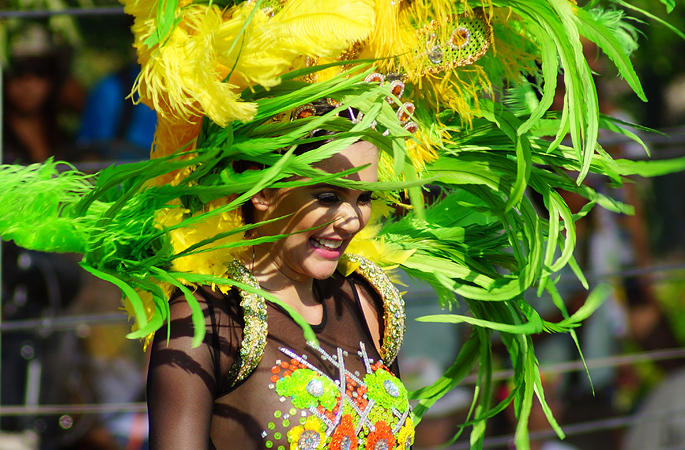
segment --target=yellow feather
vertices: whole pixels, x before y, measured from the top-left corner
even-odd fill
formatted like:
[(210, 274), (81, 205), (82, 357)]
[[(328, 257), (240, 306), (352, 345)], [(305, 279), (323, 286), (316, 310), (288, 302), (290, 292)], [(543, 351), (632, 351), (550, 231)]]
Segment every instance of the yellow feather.
[(155, 110), (164, 117), (170, 116), (185, 119), (195, 116), (205, 115), (221, 126), (225, 126), (231, 120), (249, 121), (256, 112), (256, 104), (241, 102), (237, 87), (223, 82), (220, 72), (216, 69), (217, 63), (216, 42), (215, 33), (222, 24), (222, 13), (219, 9), (195, 5), (187, 7), (181, 11), (180, 16), (182, 20), (170, 34), (164, 45), (158, 46), (151, 58), (144, 63), (136, 85), (142, 97), (151, 102)]
[[(170, 120), (158, 114), (158, 122), (151, 154), (151, 158), (157, 158), (170, 155), (177, 151), (193, 151), (195, 140), (199, 133), (201, 122), (199, 119), (190, 121), (183, 119), (178, 119)], [(192, 166), (184, 169), (176, 170), (160, 176), (150, 182), (151, 185), (162, 185), (167, 184), (176, 185), (187, 176), (193, 170)], [(194, 154), (190, 153), (178, 158), (188, 159), (192, 158)]]
[[(140, 298), (148, 320), (149, 322), (155, 314), (155, 303), (152, 295), (149, 291), (137, 290), (136, 291)], [(136, 317), (132, 303), (128, 297), (124, 297), (122, 301), (123, 305), (120, 309), (123, 309), (128, 315), (130, 319)], [(152, 341), (154, 334), (154, 332), (143, 338), (143, 349), (146, 350), (148, 346)], [(131, 327), (131, 332), (136, 331), (140, 328), (138, 323), (135, 319)], [(169, 289), (165, 289), (165, 286), (161, 286), (166, 293)], [(168, 295), (170, 295), (169, 291)]]
[[(238, 209), (233, 211), (216, 214), (190, 227), (174, 228), (169, 233), (174, 252), (178, 253), (204, 240), (215, 236), (220, 233), (232, 230), (243, 225), (242, 218)], [(172, 264), (172, 270), (180, 272), (196, 273), (221, 277), (226, 276), (228, 264), (244, 253), (240, 247), (236, 249), (216, 249), (181, 257), (174, 260)], [(163, 229), (177, 225), (185, 218), (189, 211), (181, 207), (180, 200), (159, 211), (155, 219), (157, 228)], [(237, 234), (215, 241), (202, 249), (211, 249), (223, 244), (240, 241), (244, 238), (244, 233)], [(225, 197), (206, 204), (196, 215), (207, 213), (227, 204), (229, 200)]]
[(367, 42), (362, 58), (374, 58), (379, 60), (377, 64), (380, 71), (385, 72), (397, 72), (401, 70), (397, 63), (395, 56), (404, 54), (417, 44), (413, 27), (408, 21), (408, 16), (402, 12), (406, 8), (407, 2), (399, 0), (390, 1), (386, 0), (376, 0), (376, 22), (373, 32)]
[[(375, 17), (372, 0), (358, 0), (341, 2), (336, 0), (327, 0), (312, 2), (308, 0), (294, 0), (287, 3), (281, 11), (269, 18), (265, 15), (256, 14), (245, 36), (245, 45), (228, 55), (228, 49), (232, 43), (232, 29), (222, 29), (218, 40), (223, 49), (218, 49), (220, 63), (226, 67), (231, 67), (235, 64), (235, 73), (231, 81), (243, 85), (259, 84), (268, 87), (278, 84), (280, 76), (290, 69), (296, 60), (303, 55), (316, 57), (333, 58), (345, 50), (354, 42), (365, 39), (372, 30)], [(250, 13), (247, 5), (240, 14), (246, 17)], [(240, 60), (236, 61), (240, 49)]]
[[(362, 256), (379, 265), (385, 270), (390, 269), (403, 263), (414, 253), (414, 250), (403, 250), (387, 246), (383, 237), (378, 238), (378, 233), (381, 231), (383, 222), (390, 214), (392, 210), (385, 202), (378, 200), (373, 203), (372, 213), (367, 225), (355, 236), (347, 247), (346, 252)], [(342, 259), (338, 265), (340, 272), (346, 276), (353, 272), (358, 267), (358, 263), (351, 262), (346, 259)]]
[[(257, 106), (240, 100), (240, 91), (257, 83), (269, 88), (281, 82), (279, 77), (289, 70), (300, 55), (334, 57), (349, 47), (351, 43), (365, 39), (372, 30), (375, 18), (372, 0), (355, 0), (351, 1), (325, 0), (314, 2), (307, 0), (292, 0), (273, 16), (266, 10), (256, 12), (245, 31), (245, 35), (239, 38), (238, 34), (250, 16), (254, 3), (247, 2), (225, 12), (214, 6), (180, 3), (176, 14), (177, 24), (162, 43), (149, 48), (143, 43), (157, 28), (155, 0), (124, 0), (126, 11), (136, 17), (133, 29), (142, 70), (134, 88), (140, 95), (142, 101), (155, 109), (163, 118), (188, 120), (205, 115), (222, 127), (232, 120), (247, 121), (254, 117)], [(236, 68), (228, 83), (224, 81), (230, 68)]]

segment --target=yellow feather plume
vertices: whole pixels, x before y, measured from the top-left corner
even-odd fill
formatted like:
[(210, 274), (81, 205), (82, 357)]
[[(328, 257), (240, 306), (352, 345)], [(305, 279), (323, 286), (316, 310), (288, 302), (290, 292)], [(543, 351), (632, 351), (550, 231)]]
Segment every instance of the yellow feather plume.
[[(189, 120), (165, 117), (158, 113), (158, 121), (151, 158), (157, 158), (170, 155), (177, 151), (188, 152), (194, 150), (195, 140), (199, 133), (201, 126), (201, 120)], [(170, 184), (175, 186), (193, 170), (191, 166), (187, 168), (173, 171), (161, 176), (155, 178), (151, 184), (158, 185)], [(189, 159), (193, 157), (192, 152), (178, 158)]]
[[(238, 48), (231, 54), (226, 53), (231, 43), (230, 38), (222, 36), (219, 40), (224, 48), (218, 49), (220, 63), (224, 66), (231, 67), (235, 64), (235, 72), (229, 81), (243, 85), (259, 84), (268, 87), (278, 84), (280, 76), (292, 68), (295, 61), (302, 56), (333, 58), (348, 48), (352, 43), (365, 39), (373, 28), (375, 16), (372, 0), (358, 0), (341, 2), (336, 0), (322, 0), (314, 2), (307, 0), (291, 0), (281, 10), (271, 17), (264, 14), (256, 14), (245, 36), (245, 45), (240, 49), (240, 59), (236, 61)], [(246, 19), (250, 11), (249, 4), (239, 13)]]
[[(249, 121), (256, 112), (256, 104), (240, 101), (238, 86), (223, 82), (223, 76), (217, 68), (218, 56), (216, 49), (218, 45), (216, 33), (223, 23), (221, 10), (214, 7), (209, 8), (199, 5), (193, 5), (182, 9), (178, 16), (181, 20), (165, 42), (157, 48), (147, 61), (141, 60), (142, 70), (134, 89), (138, 89), (141, 97), (147, 99), (158, 113), (165, 117), (170, 116), (188, 120), (190, 117), (205, 115), (221, 126), (226, 126), (230, 120)], [(148, 21), (148, 27), (154, 25)]]
[[(391, 212), (391, 208), (386, 203), (379, 200), (374, 202), (371, 216), (368, 224), (355, 236), (347, 247), (346, 252), (362, 256), (379, 265), (386, 271), (390, 270), (395, 267), (405, 262), (414, 252), (414, 250), (402, 250), (386, 245), (385, 240), (377, 237), (382, 227), (382, 223)], [(338, 265), (338, 269), (345, 277), (350, 274), (360, 265), (343, 258)]]
[(398, 63), (399, 61), (395, 56), (404, 54), (416, 45), (416, 39), (414, 29), (408, 21), (408, 16), (401, 11), (407, 6), (407, 1), (400, 1), (376, 0), (376, 22), (373, 32), (365, 44), (365, 49), (360, 58), (371, 58), (378, 59), (377, 66), (381, 72), (399, 72), (401, 68)]
[(372, 30), (375, 19), (373, 0), (358, 0), (343, 2), (332, 0), (312, 2), (305, 0), (292, 0), (272, 16), (273, 10), (256, 11), (242, 36), (238, 36), (254, 9), (254, 3), (248, 2), (224, 12), (219, 7), (181, 3), (176, 12), (177, 24), (161, 43), (148, 48), (145, 42), (157, 29), (158, 25), (154, 0), (124, 0), (126, 11), (136, 17), (133, 30), (142, 70), (134, 88), (140, 94), (141, 100), (156, 110), (163, 118), (191, 120), (198, 116), (206, 116), (222, 127), (232, 120), (249, 121), (256, 112), (256, 104), (240, 101), (240, 93), (244, 88), (258, 84), (268, 87), (278, 85), (280, 77), (291, 68), (295, 60), (302, 55), (333, 57), (349, 47), (351, 43), (365, 39)]

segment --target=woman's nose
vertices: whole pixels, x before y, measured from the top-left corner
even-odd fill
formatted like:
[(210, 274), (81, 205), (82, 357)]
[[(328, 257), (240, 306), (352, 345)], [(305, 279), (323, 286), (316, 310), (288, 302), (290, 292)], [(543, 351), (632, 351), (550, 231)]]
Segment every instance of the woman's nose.
[(335, 222), (335, 226), (351, 234), (357, 233), (362, 228), (360, 211), (349, 203), (345, 202), (340, 207)]

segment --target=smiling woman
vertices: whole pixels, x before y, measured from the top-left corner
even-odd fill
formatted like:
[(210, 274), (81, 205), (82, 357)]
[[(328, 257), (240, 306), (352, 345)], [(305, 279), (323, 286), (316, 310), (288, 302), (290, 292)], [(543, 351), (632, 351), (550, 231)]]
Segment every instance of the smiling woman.
[[(349, 448), (340, 445), (363, 439), (392, 444), (402, 429), (405, 449), (412, 445), (413, 431), (406, 391), (396, 376), (398, 368), (382, 345), (385, 327), (403, 328), (403, 318), (383, 325), (384, 303), (397, 302), (399, 297), (380, 297), (378, 293), (392, 284), (385, 277), (344, 276), (335, 270), (351, 240), (369, 223), (372, 206), (371, 192), (322, 183), (299, 187), (263, 189), (251, 198), (257, 224), (253, 237), (286, 235), (279, 240), (253, 245), (241, 261), (241, 269), (253, 282), (294, 309), (313, 329), (319, 345), (309, 345), (292, 317), (278, 305), (258, 299), (267, 316), (261, 319), (268, 330), (263, 354), (245, 380), (235, 378), (253, 336), (246, 336), (246, 311), (240, 310), (241, 294), (235, 290), (224, 296), (210, 290), (199, 290), (195, 294), (204, 311), (207, 329), (203, 345), (193, 349), (192, 312), (182, 297), (171, 301), (171, 336), (161, 330), (156, 335), (152, 350), (148, 384), (151, 449), (203, 448), (209, 440), (211, 448), (230, 449), (238, 442), (241, 449), (281, 448), (315, 449), (331, 443), (332, 448)], [(361, 140), (314, 165), (328, 174), (359, 168), (344, 179), (370, 183), (377, 182), (378, 148)], [(183, 408), (175, 406), (187, 399)]]
[[(152, 449), (405, 450), (413, 444), (414, 426), (428, 408), (478, 368), (473, 401), (463, 428), (471, 427), (471, 448), (482, 448), (488, 419), (512, 403), (518, 420), (514, 446), (527, 449), (527, 424), (535, 396), (546, 405), (532, 335), (544, 332), (570, 332), (601, 303), (605, 288), (597, 288), (577, 312), (568, 311), (555, 284), (568, 265), (585, 282), (574, 260), (577, 218), (559, 192), (572, 192), (588, 200), (580, 215), (596, 204), (620, 213), (631, 209), (582, 183), (591, 172), (619, 187), (626, 176), (644, 173), (658, 175), (685, 167), (685, 161), (616, 161), (596, 142), (600, 127), (640, 140), (617, 121), (599, 114), (592, 70), (585, 61), (579, 34), (601, 47), (639, 97), (645, 96), (627, 56), (638, 34), (612, 2), (592, 1), (583, 6), (559, 0), (438, 0), (424, 1), (322, 0), (192, 1), (124, 0), (126, 11), (135, 17), (134, 34), (142, 73), (133, 87), (141, 101), (156, 109), (159, 120), (151, 160), (109, 167), (93, 178), (70, 169), (59, 174), (54, 162), (28, 167), (0, 166), (0, 235), (32, 250), (84, 253), (82, 267), (121, 288), (129, 314), (136, 319), (130, 338), (154, 339), (149, 376), (149, 403)], [(402, 342), (405, 318), (402, 299), (384, 271), (397, 269), (429, 285), (441, 306), (466, 305), (469, 314), (441, 314), (423, 320), (467, 324), (473, 330), (451, 366), (437, 382), (410, 394), (420, 402), (410, 411), (395, 359)], [(511, 394), (496, 404), (492, 388), (495, 335), (513, 370)], [(545, 322), (527, 297), (548, 295), (562, 318), (558, 323)], [(565, 89), (562, 112), (549, 111), (561, 87)], [(426, 207), (423, 187), (429, 183), (440, 191)], [(548, 407), (543, 408), (551, 425), (563, 436)]]

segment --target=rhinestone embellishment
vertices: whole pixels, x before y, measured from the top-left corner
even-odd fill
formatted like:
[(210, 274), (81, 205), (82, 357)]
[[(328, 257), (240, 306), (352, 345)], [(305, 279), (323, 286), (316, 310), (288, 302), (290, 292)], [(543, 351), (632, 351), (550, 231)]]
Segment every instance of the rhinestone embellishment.
[(378, 83), (382, 85), (384, 83), (385, 79), (384, 75), (380, 74), (381, 73), (374, 72), (365, 77), (364, 81), (368, 83)]
[(299, 450), (315, 450), (319, 446), (321, 439), (320, 434), (313, 430), (307, 430), (302, 433), (299, 439), (297, 444)]
[(429, 60), (434, 64), (438, 64), (442, 63), (444, 54), (438, 42), (436, 33), (432, 33), (427, 36), (426, 42), (426, 54)]
[(415, 105), (410, 102), (406, 102), (399, 108), (397, 112), (397, 116), (399, 120), (402, 125), (406, 124), (410, 119), (415, 110)]
[(311, 395), (315, 397), (319, 397), (324, 394), (324, 389), (322, 381), (317, 379), (313, 379), (307, 384), (306, 389), (306, 391)]
[(383, 384), (384, 387), (386, 392), (391, 396), (395, 398), (399, 397), (400, 393), (400, 391), (396, 384), (391, 380), (385, 380)]
[(468, 46), (471, 40), (471, 34), (468, 28), (462, 26), (455, 29), (452, 34), (450, 38), (449, 43), (453, 50), (457, 50), (462, 49)]
[(385, 439), (381, 439), (377, 441), (374, 447), (374, 450), (388, 450), (389, 448), (388, 441)]
[(341, 440), (340, 445), (340, 449), (343, 450), (348, 450), (350, 449), (352, 445), (352, 441), (349, 436), (344, 436)]

